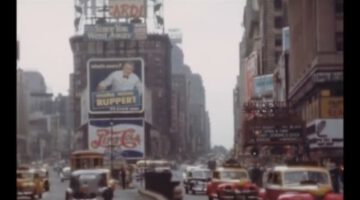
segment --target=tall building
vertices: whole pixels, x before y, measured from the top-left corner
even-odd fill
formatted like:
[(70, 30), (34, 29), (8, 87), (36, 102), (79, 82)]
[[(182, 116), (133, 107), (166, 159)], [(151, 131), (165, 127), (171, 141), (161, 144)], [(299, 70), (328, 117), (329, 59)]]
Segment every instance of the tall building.
[(29, 93), (27, 92), (26, 85), (24, 78), (24, 73), (22, 69), (17, 69), (17, 115), (16, 113), (17, 118), (16, 123), (17, 121), (17, 130), (16, 134), (17, 142), (17, 161), (18, 163), (27, 162), (29, 161), (29, 142), (28, 144), (29, 139), (29, 135), (28, 108), (28, 104), (27, 102), (29, 98)]
[[(302, 117), (307, 123), (307, 147), (311, 154), (311, 157), (317, 160), (326, 157), (335, 157), (342, 158), (343, 138), (343, 30), (343, 0), (336, 0), (332, 1), (322, 0), (305, 1), (289, 0), (287, 2), (290, 41), (289, 56), (289, 97), (289, 104), (301, 113)], [(316, 136), (316, 129), (323, 137)], [(323, 125), (323, 130), (318, 127)]]
[[(171, 111), (170, 105), (171, 97), (171, 44), (167, 35), (149, 34), (146, 40), (123, 40), (119, 39), (111, 41), (105, 41), (91, 40), (82, 35), (73, 36), (70, 40), (71, 47), (73, 52), (74, 65), (73, 86), (71, 90), (73, 99), (72, 98), (74, 113), (74, 127), (78, 130), (83, 127), (77, 134), (83, 135), (76, 138), (83, 138), (78, 141), (87, 141), (87, 132), (86, 127), (81, 124), (81, 95), (84, 91), (87, 85), (87, 61), (91, 58), (113, 58), (142, 57), (145, 62), (145, 86), (151, 90), (152, 94), (152, 116), (153, 122), (152, 127), (159, 131), (161, 136), (161, 156), (169, 156), (170, 146), (169, 141), (171, 141), (170, 135)], [(80, 148), (87, 149), (87, 143), (83, 143)]]

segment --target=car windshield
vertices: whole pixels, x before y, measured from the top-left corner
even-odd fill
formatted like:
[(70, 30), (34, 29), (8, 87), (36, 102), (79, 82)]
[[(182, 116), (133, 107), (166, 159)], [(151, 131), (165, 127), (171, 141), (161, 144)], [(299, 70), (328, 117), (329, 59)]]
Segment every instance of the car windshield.
[(220, 175), (221, 179), (246, 179), (248, 178), (246, 173), (242, 171), (224, 171), (220, 173)]
[(33, 178), (33, 174), (32, 173), (24, 172), (20, 172), (22, 173), (17, 173), (17, 178), (20, 179), (29, 179)]
[(193, 171), (192, 173), (192, 177), (195, 178), (209, 178), (211, 176), (210, 172), (206, 171)]
[(297, 184), (301, 185), (308, 184), (329, 184), (329, 178), (327, 174), (328, 173), (317, 171), (290, 171), (284, 173), (284, 184), (287, 185)]

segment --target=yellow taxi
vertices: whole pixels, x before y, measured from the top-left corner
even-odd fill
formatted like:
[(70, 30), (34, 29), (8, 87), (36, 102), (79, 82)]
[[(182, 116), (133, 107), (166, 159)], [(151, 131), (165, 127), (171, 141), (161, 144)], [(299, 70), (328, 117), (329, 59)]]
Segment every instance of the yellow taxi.
[(38, 198), (42, 198), (43, 188), (41, 181), (37, 174), (34, 173), (34, 171), (24, 169), (20, 169), (18, 170), (17, 171), (17, 197), (24, 197), (22, 196), (30, 197), (31, 200), (35, 199), (35, 195)]
[(252, 199), (258, 199), (258, 188), (255, 184), (251, 183), (249, 176), (248, 171), (240, 166), (232, 165), (225, 165), (222, 167), (217, 168), (213, 173), (213, 177), (207, 187), (207, 195), (209, 200), (216, 199), (237, 199), (241, 198)]
[(268, 200), (289, 199), (289, 200), (296, 199), (301, 199), (308, 200), (306, 199), (333, 200), (343, 200), (343, 195), (339, 194), (335, 194), (333, 191), (331, 180), (329, 173), (327, 169), (323, 167), (307, 164), (289, 164), (291, 165), (277, 166), (271, 168), (267, 174), (264, 190), (261, 191), (260, 196), (264, 199)]

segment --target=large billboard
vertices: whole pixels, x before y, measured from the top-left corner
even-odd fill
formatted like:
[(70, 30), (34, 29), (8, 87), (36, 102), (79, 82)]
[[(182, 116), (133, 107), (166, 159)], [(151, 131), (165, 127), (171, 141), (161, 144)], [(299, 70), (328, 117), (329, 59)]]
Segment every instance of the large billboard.
[(257, 97), (272, 96), (274, 91), (273, 76), (273, 74), (269, 74), (265, 75), (259, 76), (254, 77), (253, 82), (254, 89), (253, 93), (253, 97)]
[(109, 4), (110, 10), (109, 12), (111, 17), (118, 18), (145, 18), (146, 16), (146, 9), (147, 9), (145, 0), (109, 0)]
[(246, 59), (245, 64), (245, 69), (246, 93), (245, 101), (250, 101), (253, 96), (253, 80), (255, 75), (256, 77), (257, 73), (257, 67), (258, 61), (257, 63), (258, 57), (257, 52), (254, 51), (254, 52), (249, 55)]
[(88, 73), (89, 95), (89, 114), (121, 114), (142, 113), (144, 109), (143, 101), (144, 97), (144, 62), (142, 58), (106, 58), (102, 59), (90, 59), (88, 62)]
[(84, 32), (86, 37), (90, 40), (101, 40), (106, 41), (118, 39), (131, 40), (145, 40), (147, 37), (147, 33), (146, 24), (142, 23), (138, 24), (118, 23), (120, 24), (89, 24), (85, 25), (85, 29)]
[(321, 148), (343, 148), (343, 139), (344, 135), (343, 132), (343, 119), (316, 119), (308, 124), (307, 127), (306, 134), (310, 149)]
[(116, 119), (91, 119), (89, 122), (89, 128), (88, 145), (90, 150), (93, 150), (104, 154), (105, 158), (110, 152), (107, 150), (112, 149), (112, 153), (114, 157), (119, 160), (122, 159), (128, 160), (133, 159), (140, 159), (144, 158), (145, 154), (145, 141), (144, 120), (141, 118), (125, 119), (114, 118)]

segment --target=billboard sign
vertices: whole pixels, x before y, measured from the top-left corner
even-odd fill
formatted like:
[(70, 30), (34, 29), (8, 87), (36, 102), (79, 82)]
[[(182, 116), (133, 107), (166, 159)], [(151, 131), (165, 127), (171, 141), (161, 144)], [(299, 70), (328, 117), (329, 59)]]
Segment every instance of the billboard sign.
[(142, 58), (106, 58), (102, 59), (89, 59), (88, 64), (89, 103), (89, 114), (122, 114), (141, 113), (144, 111), (144, 107), (143, 103), (144, 99), (144, 62)]
[(343, 119), (316, 119), (308, 124), (307, 127), (306, 134), (310, 149), (319, 148), (343, 148), (343, 139), (344, 135), (343, 132)]
[[(302, 142), (303, 130), (303, 126), (300, 124), (286, 124), (282, 125), (265, 125), (257, 127), (258, 126), (254, 126), (252, 132), (255, 133), (257, 132), (258, 134), (256, 138), (256, 142), (261, 143), (271, 143), (275, 144), (294, 143), (298, 143)], [(255, 143), (255, 139), (253, 138), (250, 142), (251, 144), (251, 142)]]
[(290, 49), (290, 36), (289, 27), (284, 27), (282, 30), (282, 48), (283, 52), (289, 51)]
[(168, 34), (170, 38), (173, 43), (182, 43), (182, 31), (180, 29), (174, 28), (172, 29), (168, 29)]
[(120, 24), (89, 24), (85, 25), (85, 29), (84, 32), (86, 37), (90, 40), (101, 40), (106, 41), (118, 39), (131, 40), (133, 39), (138, 40), (145, 40), (147, 36), (147, 33), (146, 24), (142, 23), (136, 24), (118, 23)]
[(104, 154), (105, 158), (109, 156), (109, 147), (113, 147), (113, 157), (115, 160), (126, 159), (124, 160), (139, 159), (143, 159), (145, 155), (145, 141), (144, 120), (141, 118), (126, 119), (120, 118), (122, 119), (117, 118), (115, 119), (91, 119), (89, 122), (89, 130), (88, 145), (90, 150), (96, 151)]
[(257, 52), (254, 52), (250, 54), (248, 58), (246, 58), (245, 65), (245, 69), (246, 93), (245, 101), (250, 101), (252, 96), (253, 96), (253, 80), (257, 73), (257, 61), (258, 57)]
[(111, 17), (118, 18), (145, 18), (146, 16), (146, 1), (144, 0), (109, 0), (109, 5), (110, 9), (109, 13)]
[(324, 118), (343, 118), (344, 108), (344, 101), (343, 97), (321, 97), (321, 117)]
[(273, 74), (268, 74), (266, 75), (258, 76), (254, 77), (254, 85), (253, 97), (261, 97), (266, 96), (273, 95), (274, 89), (273, 78)]

